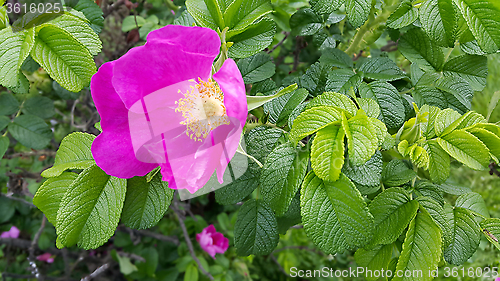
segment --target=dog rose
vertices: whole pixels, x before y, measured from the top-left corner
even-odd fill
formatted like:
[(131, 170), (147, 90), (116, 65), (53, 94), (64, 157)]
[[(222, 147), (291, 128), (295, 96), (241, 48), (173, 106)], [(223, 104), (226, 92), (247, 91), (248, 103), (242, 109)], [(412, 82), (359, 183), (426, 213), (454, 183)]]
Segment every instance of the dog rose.
[(196, 239), (199, 243), (202, 249), (215, 259), (216, 252), (222, 254), (228, 249), (229, 240), (225, 237), (224, 237), (222, 233), (216, 232), (214, 225), (210, 225), (205, 228), (202, 232), (196, 235)]
[(215, 170), (221, 184), (224, 172), (230, 160), (236, 151), (247, 114), (247, 107), (244, 81), (233, 59), (227, 59), (218, 72), (213, 73), (213, 61), (218, 56), (221, 43), (217, 33), (209, 28), (169, 25), (160, 29), (150, 32), (145, 45), (134, 48), (117, 60), (103, 64), (91, 79), (91, 91), (94, 102), (101, 117), (102, 132), (94, 141), (91, 149), (97, 165), (110, 175), (121, 178), (131, 178), (135, 176), (143, 176), (159, 166), (163, 180), (169, 182), (169, 187), (175, 189), (186, 189), (193, 193), (205, 185)]
[(19, 237), (20, 233), (20, 231), (17, 227), (13, 226), (12, 226), (9, 231), (3, 232), (0, 236), (0, 238), (13, 238), (15, 239)]

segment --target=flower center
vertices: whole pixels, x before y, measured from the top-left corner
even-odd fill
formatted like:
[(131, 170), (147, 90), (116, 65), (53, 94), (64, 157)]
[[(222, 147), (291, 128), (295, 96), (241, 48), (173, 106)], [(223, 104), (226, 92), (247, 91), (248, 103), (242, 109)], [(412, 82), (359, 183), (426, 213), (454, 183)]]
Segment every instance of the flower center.
[(179, 99), (176, 103), (178, 105), (175, 111), (180, 112), (185, 120), (179, 123), (187, 126), (186, 134), (192, 139), (201, 141), (207, 137), (212, 130), (223, 124), (229, 124), (229, 119), (226, 113), (226, 109), (223, 102), (223, 93), (215, 82), (211, 78), (206, 82), (199, 79), (199, 83), (194, 86), (184, 94), (184, 98)]

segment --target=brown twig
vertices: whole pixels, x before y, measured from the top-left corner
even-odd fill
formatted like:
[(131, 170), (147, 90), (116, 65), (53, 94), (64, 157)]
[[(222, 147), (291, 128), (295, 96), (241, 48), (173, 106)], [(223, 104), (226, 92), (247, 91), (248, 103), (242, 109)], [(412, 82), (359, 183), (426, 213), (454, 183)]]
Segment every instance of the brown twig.
[(44, 276), (41, 275), (36, 264), (35, 251), (37, 248), (38, 242), (45, 226), (46, 222), (46, 217), (47, 216), (43, 215), (41, 225), (34, 237), (29, 248), (29, 253), (28, 260), (31, 267), (31, 271), (34, 276), (40, 280), (44, 280)]
[(153, 232), (145, 230), (137, 230), (133, 229), (123, 226), (119, 226), (118, 229), (119, 230), (127, 232), (131, 232), (135, 235), (138, 236), (151, 237), (157, 240), (162, 241), (174, 243), (175, 245), (179, 245), (179, 241), (177, 237), (173, 236), (168, 236)]
[(277, 260), (275, 256), (272, 254), (271, 253), (270, 257), (275, 263), (278, 267), (280, 271), (288, 277), (290, 277), (289, 274), (288, 274)]
[(89, 281), (103, 273), (111, 267), (110, 263), (106, 263), (104, 264), (96, 269), (96, 270), (89, 275), (81, 279), (81, 281)]
[(7, 154), (3, 156), (3, 158), (8, 159), (16, 158), (19, 157), (24, 158), (22, 157), (41, 156), (55, 157), (56, 153), (55, 151), (45, 150), (40, 150), (36, 151), (32, 151), (26, 152), (15, 153), (8, 155)]
[(36, 206), (30, 202), (27, 201), (21, 198), (11, 196), (0, 193), (0, 197), (3, 197), (1, 196), (8, 198), (8, 199), (20, 202), (32, 208), (36, 208)]
[(283, 32), (284, 36), (285, 35), (283, 39), (281, 40), (269, 50), (267, 52), (268, 54), (272, 53), (275, 49), (282, 45), (286, 39), (287, 39), (290, 34), (290, 32)]
[(299, 62), (299, 55), (301, 51), (303, 42), (303, 37), (299, 36), (297, 36), (296, 39), (296, 47), (294, 53), (294, 60), (293, 65), (292, 72), (294, 72), (297, 70)]
[(173, 211), (178, 219), (180, 225), (187, 245), (190, 253), (193, 259), (197, 263), (198, 267), (203, 274), (207, 276), (210, 280), (214, 280), (213, 276), (208, 272), (205, 269), (197, 257), (194, 251), (194, 249), (185, 225), (184, 222), (185, 217), (184, 216), (179, 210), (177, 206), (177, 202), (178, 203), (176, 198), (175, 197), (172, 205), (170, 206)]
[(499, 177), (500, 177), (500, 170), (499, 172), (497, 168), (498, 166), (494, 163), (492, 163), (489, 165), (490, 171), (489, 170), (490, 175), (496, 174), (495, 175)]

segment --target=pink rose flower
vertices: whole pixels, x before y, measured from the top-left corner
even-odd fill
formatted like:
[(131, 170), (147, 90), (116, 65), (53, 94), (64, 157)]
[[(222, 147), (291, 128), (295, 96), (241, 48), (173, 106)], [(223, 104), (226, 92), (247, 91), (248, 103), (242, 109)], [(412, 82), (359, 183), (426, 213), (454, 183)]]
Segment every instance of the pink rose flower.
[(117, 60), (103, 64), (91, 80), (91, 91), (94, 102), (101, 117), (102, 132), (92, 144), (92, 152), (98, 166), (110, 175), (121, 178), (131, 178), (135, 176), (143, 176), (157, 167), (161, 168), (162, 179), (169, 182), (169, 187), (175, 189), (186, 189), (193, 193), (205, 185), (216, 169), (220, 184), (228, 163), (236, 151), (247, 114), (247, 106), (244, 82), (235, 62), (228, 58), (217, 73), (212, 73), (214, 59), (218, 56), (221, 43), (217, 33), (209, 28), (169, 25), (160, 29), (150, 32), (145, 45), (134, 48)]
[(20, 231), (17, 227), (13, 226), (12, 226), (9, 231), (3, 232), (0, 236), (0, 238), (13, 238), (15, 239), (19, 237), (20, 233)]
[(227, 252), (229, 240), (223, 236), (223, 234), (216, 231), (215, 227), (212, 225), (207, 226), (202, 232), (196, 235), (196, 239), (199, 243), (202, 249), (215, 259), (216, 252), (223, 254), (226, 250)]
[(36, 257), (37, 260), (46, 262), (47, 263), (53, 263), (54, 261), (54, 257), (49, 253), (45, 253)]

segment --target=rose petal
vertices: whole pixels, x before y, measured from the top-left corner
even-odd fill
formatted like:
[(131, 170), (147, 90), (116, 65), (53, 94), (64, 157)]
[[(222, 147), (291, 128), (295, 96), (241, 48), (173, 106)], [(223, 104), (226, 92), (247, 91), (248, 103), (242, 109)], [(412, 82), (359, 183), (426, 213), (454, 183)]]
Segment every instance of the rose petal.
[(128, 111), (112, 86), (111, 80), (113, 69), (115, 62), (109, 62), (102, 65), (97, 73), (92, 77), (91, 84), (91, 91), (94, 102), (101, 117), (101, 125), (103, 132), (94, 140), (91, 150), (97, 165), (109, 175), (121, 178), (131, 178), (135, 176), (143, 176), (158, 166), (157, 164), (145, 163), (138, 160), (135, 156), (131, 140), (128, 121)]

